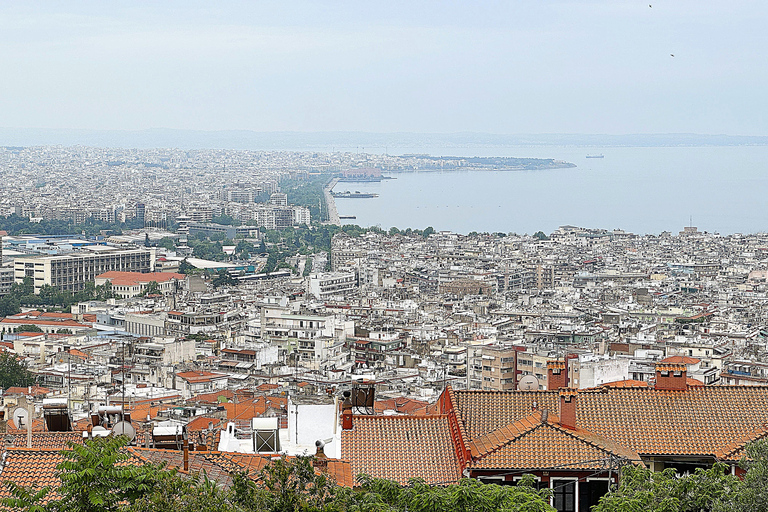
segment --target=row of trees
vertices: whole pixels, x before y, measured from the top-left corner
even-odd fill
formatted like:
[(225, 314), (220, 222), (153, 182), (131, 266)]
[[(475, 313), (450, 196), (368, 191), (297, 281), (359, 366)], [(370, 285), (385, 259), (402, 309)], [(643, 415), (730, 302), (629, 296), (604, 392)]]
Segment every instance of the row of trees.
[[(109, 437), (86, 440), (83, 445), (71, 444), (58, 468), (62, 484), (60, 488), (24, 488), (8, 483), (11, 497), (3, 500), (3, 506), (30, 512), (290, 512), (308, 511), (347, 512), (551, 512), (549, 489), (537, 490), (533, 478), (529, 474), (514, 486), (501, 486), (465, 479), (454, 485), (431, 486), (415, 478), (406, 487), (387, 480), (361, 476), (355, 489), (339, 487), (324, 473), (315, 470), (313, 457), (279, 458), (263, 468), (255, 481), (244, 473), (231, 474), (233, 485), (226, 490), (205, 475), (187, 476), (158, 465), (131, 465), (123, 448), (126, 439)], [(729, 474), (725, 465), (716, 464), (710, 470), (698, 469), (695, 474), (679, 477), (671, 469), (660, 473), (632, 466), (623, 468), (620, 487), (603, 497), (592, 512), (747, 512), (768, 510), (768, 444), (763, 440), (749, 446), (743, 466), (748, 471), (742, 480)]]
[(116, 297), (109, 282), (98, 286), (91, 282), (85, 283), (84, 289), (76, 292), (61, 290), (53, 286), (45, 285), (41, 287), (39, 294), (35, 294), (32, 277), (25, 277), (22, 283), (14, 283), (9, 293), (0, 298), (0, 317), (8, 316), (19, 313), (21, 306), (45, 306), (51, 309), (59, 309), (68, 310), (70, 306), (79, 302), (91, 300), (104, 300)]
[(75, 233), (83, 233), (90, 236), (97, 235), (104, 231), (108, 231), (112, 234), (122, 234), (123, 229), (136, 229), (144, 227), (137, 219), (130, 219), (125, 223), (105, 223), (92, 218), (87, 218), (84, 224), (76, 224), (71, 220), (43, 220), (39, 222), (30, 222), (28, 218), (15, 215), (0, 216), (0, 229), (6, 231), (11, 235), (32, 234), (55, 235), (65, 235)]
[(459, 484), (442, 487), (429, 486), (419, 480), (413, 480), (407, 487), (383, 479), (361, 478), (359, 487), (352, 489), (337, 486), (325, 473), (315, 471), (312, 457), (280, 458), (263, 468), (255, 481), (243, 473), (233, 473), (231, 489), (224, 489), (204, 475), (187, 477), (174, 470), (151, 464), (137, 466), (128, 463), (129, 456), (122, 449), (126, 440), (123, 436), (86, 440), (83, 445), (72, 444), (69, 450), (63, 452), (64, 460), (58, 467), (62, 485), (58, 489), (42, 488), (25, 488), (10, 484), (11, 497), (3, 500), (3, 505), (18, 510), (33, 512), (291, 512), (307, 511), (352, 512), (485, 512), (500, 510), (527, 512), (551, 511), (548, 490), (538, 491), (533, 487), (533, 479), (527, 479), (520, 486), (508, 487), (482, 484), (474, 480), (464, 480)]

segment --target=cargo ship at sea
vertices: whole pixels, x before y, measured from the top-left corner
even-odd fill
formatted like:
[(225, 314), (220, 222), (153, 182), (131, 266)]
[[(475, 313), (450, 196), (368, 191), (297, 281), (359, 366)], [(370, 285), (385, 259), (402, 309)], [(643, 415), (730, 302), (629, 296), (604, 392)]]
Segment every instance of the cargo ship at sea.
[(600, 159), (604, 158), (604, 156), (603, 154), (600, 154), (596, 155), (586, 155), (586, 158), (595, 158)]

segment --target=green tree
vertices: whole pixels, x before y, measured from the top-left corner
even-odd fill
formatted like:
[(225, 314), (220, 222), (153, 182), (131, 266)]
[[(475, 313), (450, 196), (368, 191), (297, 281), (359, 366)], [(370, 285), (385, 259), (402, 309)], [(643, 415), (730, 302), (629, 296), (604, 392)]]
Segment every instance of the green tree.
[(43, 333), (44, 331), (36, 325), (26, 324), (22, 324), (17, 327), (13, 329), (15, 333), (25, 332), (36, 333)]
[(213, 286), (216, 288), (223, 286), (237, 286), (240, 282), (232, 276), (226, 269), (220, 269), (212, 281)]
[(162, 479), (151, 492), (143, 495), (138, 499), (122, 508), (126, 512), (235, 512), (243, 510), (232, 501), (231, 493), (219, 486), (216, 482), (209, 479), (206, 474), (200, 475), (196, 474), (183, 478), (175, 473)]
[(148, 282), (146, 286), (139, 295), (143, 296), (147, 296), (161, 294), (161, 291), (159, 285), (156, 281), (153, 280)]
[(7, 352), (0, 352), (0, 388), (5, 389), (15, 386), (27, 387), (34, 384), (36, 379), (34, 374), (27, 368), (26, 362), (20, 360), (14, 355)]
[(593, 512), (698, 512), (721, 511), (726, 503), (730, 502), (739, 485), (738, 478), (727, 473), (727, 466), (717, 462), (711, 469), (697, 468), (694, 474), (680, 478), (672, 467), (660, 472), (654, 472), (649, 469), (635, 466), (627, 466), (622, 469), (619, 488), (603, 496), (597, 506), (593, 507)]
[(538, 231), (532, 235), (533, 237), (539, 240), (548, 240), (550, 239), (545, 233), (541, 231)]
[(262, 468), (255, 482), (241, 474), (235, 481), (233, 488), (234, 497), (233, 501), (250, 510), (270, 512), (291, 512), (305, 510), (323, 510), (330, 509), (339, 490), (335, 483), (326, 473), (316, 472), (313, 463), (313, 457), (300, 456), (289, 459), (283, 456)]
[(8, 294), (0, 298), (0, 317), (8, 316), (20, 313), (20, 303), (18, 298), (10, 294)]
[(194, 266), (189, 263), (185, 257), (181, 262), (179, 266), (179, 273), (184, 274), (190, 274), (197, 270)]
[(762, 510), (768, 510), (768, 439), (765, 438), (748, 444), (745, 448), (746, 456), (740, 461), (740, 466), (747, 471), (743, 478), (738, 492), (734, 493), (733, 499), (722, 509), (737, 512), (744, 512)]
[(125, 464), (130, 455), (120, 450), (128, 442), (125, 436), (111, 437), (85, 440), (82, 445), (70, 443), (68, 450), (61, 451), (65, 459), (57, 466), (62, 484), (58, 491), (62, 498), (56, 505), (57, 510), (69, 512), (109, 512), (119, 510), (123, 504), (132, 503), (153, 491), (165, 479), (174, 474), (150, 464), (141, 465)]

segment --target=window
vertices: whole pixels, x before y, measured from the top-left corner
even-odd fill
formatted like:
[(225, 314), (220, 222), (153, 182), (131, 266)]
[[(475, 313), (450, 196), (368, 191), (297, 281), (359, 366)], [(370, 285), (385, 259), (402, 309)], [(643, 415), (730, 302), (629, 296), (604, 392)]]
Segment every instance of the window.
[(559, 512), (575, 512), (576, 508), (575, 497), (576, 499), (576, 481), (574, 480), (552, 479), (553, 501), (553, 505), (557, 510)]

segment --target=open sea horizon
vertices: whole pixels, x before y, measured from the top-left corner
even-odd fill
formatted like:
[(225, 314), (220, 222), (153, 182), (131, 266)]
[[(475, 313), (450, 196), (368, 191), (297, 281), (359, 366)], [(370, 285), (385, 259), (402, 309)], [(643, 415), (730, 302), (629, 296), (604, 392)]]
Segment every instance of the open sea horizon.
[[(364, 199), (336, 199), (337, 210), (341, 216), (355, 215), (356, 219), (342, 219), (342, 223), (370, 226), (424, 229), (428, 227), (460, 233), (478, 232), (533, 233), (540, 230), (548, 234), (564, 224), (589, 228), (622, 229), (639, 234), (658, 234), (664, 231), (677, 232), (691, 223), (702, 231), (724, 234), (768, 232), (768, 146), (638, 147), (612, 147), (508, 146), (503, 147), (456, 147), (389, 149), (388, 154), (421, 153), (437, 156), (494, 156), (552, 158), (573, 163), (577, 167), (534, 171), (439, 171), (391, 173), (397, 179), (371, 183), (339, 183), (334, 190), (377, 193), (379, 197)], [(585, 158), (600, 153), (605, 158)]]

